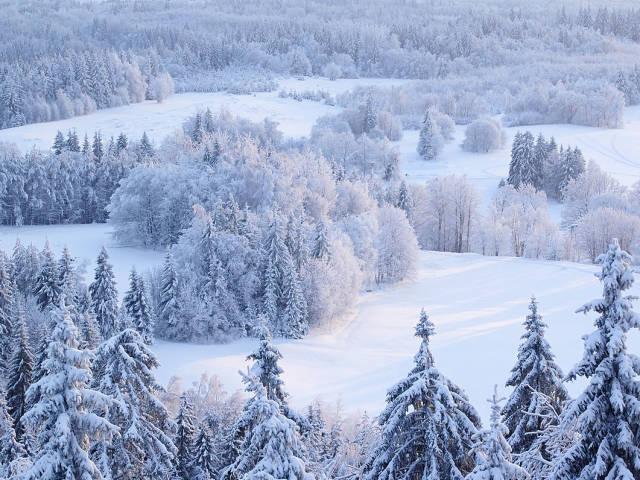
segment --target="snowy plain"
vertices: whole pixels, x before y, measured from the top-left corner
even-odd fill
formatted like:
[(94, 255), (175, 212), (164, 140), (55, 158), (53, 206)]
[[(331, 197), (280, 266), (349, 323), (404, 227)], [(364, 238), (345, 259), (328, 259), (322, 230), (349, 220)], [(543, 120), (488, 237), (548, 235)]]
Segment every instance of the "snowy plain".
[[(596, 266), (513, 258), (421, 252), (419, 272), (415, 279), (378, 292), (363, 293), (357, 310), (341, 325), (328, 332), (313, 332), (302, 341), (276, 341), (283, 354), (284, 379), (294, 407), (302, 407), (318, 396), (331, 403), (340, 397), (347, 410), (364, 409), (375, 415), (384, 407), (385, 391), (409, 371), (419, 343), (412, 333), (423, 307), (436, 325), (437, 333), (432, 342), (436, 362), (443, 372), (465, 389), (486, 420), (489, 410), (485, 401), (495, 383), (502, 389), (515, 359), (530, 296), (537, 295), (541, 312), (549, 326), (548, 339), (565, 373), (582, 356), (582, 335), (591, 331), (594, 317), (574, 313), (582, 304), (601, 295), (602, 287), (594, 276)], [(157, 144), (198, 108), (227, 106), (232, 113), (259, 121), (267, 117), (279, 122), (285, 136), (307, 136), (318, 116), (342, 110), (318, 102), (283, 99), (274, 92), (240, 97), (223, 93), (174, 95), (161, 104), (150, 102), (96, 112), (88, 116), (0, 131), (0, 140), (16, 142), (23, 151), (35, 146), (49, 148), (57, 130), (76, 129), (80, 135), (99, 129), (106, 138), (124, 131), (136, 139), (145, 130)], [(42, 249), (46, 236), (58, 257), (65, 243), (79, 264), (86, 264), (86, 280), (91, 281), (96, 258), (103, 243), (109, 248), (121, 299), (128, 286), (128, 274), (132, 265), (142, 271), (162, 263), (163, 252), (116, 244), (110, 237), (110, 225), (0, 227), (1, 248), (10, 252), (18, 234), (23, 244), (33, 243)], [(546, 125), (506, 129), (508, 147), (518, 129), (555, 137), (558, 144), (577, 146), (626, 186), (640, 179), (640, 107), (628, 108), (623, 129), (603, 129), (565, 125)], [(467, 174), (488, 200), (502, 177), (507, 177), (510, 154), (509, 148), (487, 154), (467, 154), (458, 147), (464, 137), (464, 127), (458, 125), (453, 142), (448, 143), (437, 162), (423, 162), (415, 152), (419, 132), (407, 131), (398, 145), (405, 161), (401, 168), (409, 181), (423, 182), (440, 174)], [(237, 370), (246, 368), (245, 356), (255, 348), (256, 341), (247, 339), (224, 345), (193, 345), (159, 342), (153, 347), (163, 364), (156, 376), (165, 385), (172, 375), (184, 376), (186, 386), (205, 372), (218, 375), (229, 393), (242, 387)], [(358, 84), (399, 84), (397, 80), (343, 80), (309, 79), (302, 83), (294, 79), (280, 82), (280, 88), (302, 90), (326, 89), (334, 95)], [(640, 352), (640, 334), (630, 336), (629, 348)], [(551, 216), (558, 221), (561, 205), (550, 204)], [(584, 382), (569, 384), (571, 394), (577, 394), (584, 386)]]

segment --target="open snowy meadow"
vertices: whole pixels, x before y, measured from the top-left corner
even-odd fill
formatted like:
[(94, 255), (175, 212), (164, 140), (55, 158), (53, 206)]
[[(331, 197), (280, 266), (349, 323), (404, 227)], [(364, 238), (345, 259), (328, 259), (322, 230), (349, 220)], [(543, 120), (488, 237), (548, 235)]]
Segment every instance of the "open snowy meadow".
[[(490, 409), (485, 401), (496, 383), (502, 388), (515, 361), (527, 305), (533, 293), (539, 300), (541, 312), (549, 326), (548, 337), (560, 366), (566, 371), (580, 359), (583, 347), (581, 336), (591, 331), (594, 317), (574, 313), (583, 303), (601, 295), (601, 285), (593, 275), (598, 267), (571, 263), (421, 251), (419, 272), (415, 278), (382, 291), (363, 292), (357, 311), (327, 332), (313, 332), (303, 340), (276, 340), (283, 354), (284, 379), (295, 407), (303, 407), (319, 395), (328, 402), (341, 398), (347, 410), (364, 409), (376, 415), (384, 405), (385, 391), (410, 370), (419, 342), (412, 333), (423, 307), (436, 325), (437, 335), (433, 340), (433, 350), (439, 368), (465, 389), (486, 420)], [(308, 135), (317, 116), (341, 110), (317, 102), (278, 98), (275, 93), (235, 96), (224, 94), (177, 94), (160, 104), (151, 102), (100, 111), (91, 115), (52, 123), (32, 125), (0, 131), (0, 139), (15, 141), (22, 148), (48, 146), (57, 130), (77, 129), (91, 131), (99, 128), (107, 135), (117, 135), (123, 127), (135, 134), (146, 130), (157, 141), (177, 127), (197, 108), (228, 106), (231, 112), (258, 120), (267, 117), (278, 121), (285, 136)], [(120, 298), (127, 287), (129, 270), (133, 266), (142, 271), (161, 264), (164, 252), (119, 244), (110, 238), (110, 225), (88, 225), (1, 227), (2, 248), (10, 250), (18, 234), (23, 244), (42, 247), (47, 237), (54, 252), (60, 252), (65, 242), (86, 270), (86, 278), (90, 281), (100, 247), (106, 243), (112, 257)], [(623, 129), (602, 129), (565, 125), (534, 126), (525, 128), (582, 149), (587, 159), (592, 158), (624, 184), (629, 185), (640, 177), (640, 157), (634, 152), (640, 138), (640, 107), (629, 107)], [(403, 156), (402, 170), (410, 181), (422, 182), (439, 174), (466, 174), (476, 183), (487, 200), (508, 172), (509, 148), (487, 154), (466, 153), (459, 148), (464, 127), (457, 127), (455, 141), (448, 143), (437, 162), (422, 162), (416, 152), (418, 132), (406, 131), (398, 144)], [(255, 348), (257, 340), (242, 340), (223, 345), (199, 345), (159, 342), (154, 347), (162, 364), (157, 377), (165, 385), (173, 374), (182, 376), (187, 384), (198, 379), (203, 372), (218, 375), (229, 392), (243, 388), (237, 370), (246, 368), (245, 356)], [(305, 88), (324, 88), (333, 94), (356, 85), (356, 81), (333, 82), (310, 79)], [(585, 385), (577, 381), (568, 387), (576, 395)], [(640, 339), (631, 335), (630, 348), (640, 350)], [(507, 128), (507, 146), (510, 142), (519, 128)], [(550, 210), (558, 220), (561, 206), (555, 203)], [(286, 87), (296, 87), (292, 79)]]

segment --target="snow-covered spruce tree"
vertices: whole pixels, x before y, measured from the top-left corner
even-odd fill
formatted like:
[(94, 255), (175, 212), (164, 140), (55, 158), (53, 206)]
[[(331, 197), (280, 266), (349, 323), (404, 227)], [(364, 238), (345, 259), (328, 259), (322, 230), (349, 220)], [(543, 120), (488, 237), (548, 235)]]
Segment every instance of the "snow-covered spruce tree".
[(576, 146), (573, 150), (569, 145), (566, 150), (561, 150), (559, 161), (557, 162), (556, 169), (558, 197), (562, 198), (564, 194), (564, 191), (570, 180), (578, 178), (586, 169), (586, 163), (581, 151)]
[(272, 344), (270, 332), (265, 323), (264, 316), (262, 320), (254, 330), (254, 334), (259, 338), (260, 342), (258, 348), (247, 357), (247, 360), (253, 360), (254, 362), (250, 369), (250, 374), (258, 378), (266, 391), (267, 398), (277, 402), (283, 414), (288, 418), (293, 421), (304, 431), (308, 430), (309, 426), (304, 416), (299, 414), (288, 406), (287, 398), (289, 395), (284, 389), (284, 383), (280, 376), (284, 371), (278, 364), (279, 360), (283, 358), (278, 348)]
[(435, 160), (442, 150), (443, 144), (442, 136), (440, 135), (438, 127), (433, 118), (429, 110), (425, 114), (421, 125), (417, 150), (420, 156), (425, 160)]
[(555, 463), (551, 479), (558, 480), (578, 479), (583, 480), (623, 480), (640, 478), (640, 383), (636, 378), (640, 373), (640, 358), (627, 352), (626, 343), (627, 332), (631, 329), (640, 329), (640, 316), (632, 310), (632, 301), (638, 297), (623, 296), (622, 292), (631, 288), (634, 282), (634, 272), (630, 266), (632, 259), (628, 254), (620, 249), (617, 239), (613, 239), (608, 252), (598, 257), (597, 262), (602, 263), (602, 271), (597, 275), (604, 286), (603, 297), (583, 305), (578, 311), (586, 313), (594, 310), (600, 315), (595, 322), (596, 330), (584, 337), (585, 349), (582, 360), (568, 373), (566, 380), (572, 380), (579, 376), (589, 378), (589, 384), (581, 395), (567, 407), (564, 422), (570, 422), (577, 418), (580, 437), (576, 445)]
[(429, 339), (434, 333), (434, 327), (423, 309), (415, 335), (423, 340), (415, 359), (415, 366), (407, 377), (388, 390), (386, 407), (378, 419), (382, 429), (381, 440), (365, 464), (363, 473), (366, 480), (382, 480), (422, 478), (432, 480), (459, 480), (474, 467), (467, 454), (472, 444), (472, 437), (480, 426), (480, 417), (462, 390), (438, 371), (429, 348)]
[[(524, 322), (526, 332), (522, 337), (523, 341), (519, 348), (518, 359), (505, 386), (515, 387), (502, 410), (503, 421), (509, 432), (506, 438), (514, 454), (519, 454), (528, 450), (544, 429), (550, 407), (556, 412), (560, 412), (565, 401), (569, 399), (568, 393), (562, 382), (563, 373), (554, 360), (555, 357), (544, 335), (547, 327), (538, 313), (536, 300), (533, 296), (529, 308), (531, 312)], [(540, 397), (535, 393), (540, 393), (552, 401), (551, 405), (540, 403)]]
[(72, 321), (63, 299), (61, 308), (56, 312), (60, 320), (54, 329), (48, 351), (48, 357), (44, 364), (45, 376), (36, 383), (31, 385), (27, 393), (27, 401), (37, 397), (37, 401), (24, 416), (22, 420), (38, 429), (38, 452), (28, 473), (23, 476), (24, 480), (95, 479), (103, 479), (102, 475), (87, 453), (87, 438), (109, 438), (118, 432), (118, 428), (95, 412), (107, 408), (113, 404), (112, 399), (88, 387), (92, 379), (91, 368), (93, 353), (87, 350), (78, 350), (77, 330)]
[(27, 460), (28, 456), (24, 446), (16, 439), (16, 435), (13, 426), (12, 418), (10, 417), (5, 399), (5, 393), (4, 389), (0, 387), (0, 478), (7, 478), (11, 477), (11, 463), (21, 458)]
[(150, 345), (154, 343), (154, 321), (151, 313), (143, 279), (137, 272), (134, 266), (130, 274), (130, 287), (123, 299), (123, 305), (134, 329), (140, 334), (144, 343)]
[(327, 237), (327, 229), (324, 221), (320, 220), (317, 222), (316, 229), (315, 244), (312, 253), (312, 257), (318, 259), (327, 260), (327, 261), (331, 258), (331, 253), (329, 241)]
[(34, 355), (34, 365), (32, 377), (32, 382), (35, 383), (37, 382), (46, 375), (46, 371), (44, 365), (47, 359), (48, 355), (49, 346), (51, 342), (51, 331), (45, 321), (38, 329), (38, 341), (35, 348)]
[(103, 342), (95, 351), (93, 388), (104, 394), (112, 397), (118, 401), (107, 412), (106, 419), (120, 428), (120, 433), (108, 442), (98, 441), (91, 447), (104, 475), (109, 478), (158, 480), (171, 478), (173, 456), (175, 452), (175, 447), (170, 437), (175, 427), (166, 408), (153, 393), (163, 389), (156, 381), (152, 370), (160, 366), (157, 357), (145, 344), (140, 334), (132, 329), (127, 329)]
[(404, 211), (407, 217), (410, 222), (412, 221), (413, 213), (413, 204), (410, 193), (407, 187), (406, 181), (402, 180), (399, 188), (398, 195), (396, 203), (396, 207), (397, 207)]
[(170, 339), (175, 338), (177, 334), (176, 330), (179, 324), (178, 290), (179, 286), (178, 281), (178, 276), (170, 249), (168, 249), (165, 258), (162, 274), (162, 280), (158, 315), (160, 326), (163, 336)]
[(98, 257), (95, 272), (95, 281), (89, 286), (89, 290), (91, 297), (91, 304), (100, 332), (102, 339), (107, 339), (116, 334), (118, 331), (117, 293), (113, 271), (113, 267), (109, 262), (109, 257), (107, 249), (104, 244)]
[(58, 130), (54, 139), (53, 147), (52, 147), (55, 155), (61, 155), (63, 151), (66, 147), (66, 144), (63, 133), (59, 130)]
[(100, 334), (95, 319), (89, 310), (85, 310), (84, 314), (80, 316), (79, 337), (81, 348), (95, 350), (100, 343)]
[(222, 472), (220, 480), (233, 480), (241, 478), (248, 480), (313, 480), (313, 476), (305, 471), (305, 465), (301, 457), (303, 446), (298, 437), (297, 430), (295, 423), (283, 415), (277, 402), (267, 398), (267, 391), (258, 378), (251, 373), (245, 374), (238, 372), (243, 376), (243, 380), (247, 385), (246, 391), (254, 394), (248, 401), (243, 414), (238, 423), (243, 426), (246, 433), (238, 456), (233, 463)]
[(377, 123), (377, 114), (374, 107), (373, 98), (371, 94), (369, 94), (366, 99), (364, 115), (363, 124), (363, 133), (368, 134), (376, 127)]
[(190, 480), (195, 457), (194, 446), (196, 435), (196, 430), (197, 420), (193, 412), (194, 408), (184, 392), (180, 398), (180, 406), (175, 421), (177, 426), (176, 433), (173, 440), (176, 450), (174, 458), (174, 467), (177, 477), (183, 480)]
[(8, 363), (12, 349), (11, 339), (12, 335), (14, 295), (12, 282), (11, 281), (4, 254), (0, 254), (0, 364), (6, 366)]
[(10, 359), (8, 370), (7, 381), (8, 388), (7, 393), (7, 405), (9, 414), (13, 420), (13, 426), (18, 440), (22, 439), (25, 432), (25, 426), (22, 420), (27, 405), (26, 396), (28, 389), (31, 384), (34, 362), (31, 350), (22, 306), (18, 304), (16, 323), (14, 327), (13, 338), (13, 353)]
[[(76, 276), (75, 269), (73, 265), (74, 261), (66, 244), (65, 244), (62, 255), (59, 261), (58, 268), (58, 283), (61, 294), (64, 294), (68, 305), (77, 306), (77, 297)], [(81, 312), (73, 312), (78, 314)]]
[(208, 480), (217, 478), (218, 474), (216, 466), (218, 460), (213, 456), (218, 452), (215, 452), (215, 445), (212, 433), (207, 423), (203, 421), (200, 423), (194, 444), (194, 466), (196, 470), (195, 477), (199, 480)]
[(519, 132), (515, 136), (512, 148), (508, 180), (509, 184), (517, 188), (522, 184), (537, 185), (541, 185), (543, 180), (541, 168), (536, 161), (535, 154), (535, 139), (531, 133), (528, 131), (523, 134)]
[(504, 398), (498, 398), (497, 385), (495, 385), (493, 397), (487, 401), (491, 404), (491, 424), (489, 429), (482, 430), (476, 433), (473, 438), (475, 442), (473, 449), (475, 455), (476, 466), (470, 474), (465, 477), (466, 480), (514, 480), (530, 478), (528, 473), (522, 468), (512, 463), (511, 454), (511, 449), (504, 437), (508, 432), (507, 427), (500, 422), (501, 416), (500, 402), (504, 401)]

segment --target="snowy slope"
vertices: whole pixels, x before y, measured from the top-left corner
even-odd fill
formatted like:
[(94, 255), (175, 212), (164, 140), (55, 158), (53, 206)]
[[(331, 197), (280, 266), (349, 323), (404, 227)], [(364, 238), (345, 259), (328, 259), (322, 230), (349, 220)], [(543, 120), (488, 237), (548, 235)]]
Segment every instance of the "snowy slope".
[[(504, 384), (515, 361), (524, 319), (531, 294), (537, 295), (541, 314), (550, 327), (548, 337), (560, 366), (567, 371), (582, 355), (582, 335), (592, 330), (593, 317), (573, 313), (583, 303), (601, 295), (601, 285), (593, 275), (597, 267), (576, 264), (500, 257), (482, 257), (477, 255), (421, 252), (419, 278), (382, 292), (363, 294), (357, 314), (340, 329), (331, 333), (314, 332), (301, 341), (276, 341), (283, 355), (284, 379), (294, 406), (302, 407), (319, 395), (329, 402), (341, 396), (347, 409), (361, 408), (377, 414), (384, 405), (385, 391), (409, 371), (419, 344), (413, 333), (421, 308), (425, 308), (435, 325), (437, 334), (432, 343), (437, 366), (466, 390), (484, 418), (488, 418), (489, 410), (485, 401), (495, 383), (505, 393)], [(162, 363), (158, 377), (165, 384), (172, 374), (184, 376), (187, 385), (205, 371), (218, 374), (229, 392), (242, 387), (237, 370), (246, 368), (245, 356), (257, 345), (253, 340), (242, 340), (226, 345), (183, 345), (161, 342), (154, 347)], [(640, 337), (634, 334), (629, 347), (635, 351), (640, 351)], [(584, 385), (583, 381), (570, 385), (571, 394), (577, 394)]]

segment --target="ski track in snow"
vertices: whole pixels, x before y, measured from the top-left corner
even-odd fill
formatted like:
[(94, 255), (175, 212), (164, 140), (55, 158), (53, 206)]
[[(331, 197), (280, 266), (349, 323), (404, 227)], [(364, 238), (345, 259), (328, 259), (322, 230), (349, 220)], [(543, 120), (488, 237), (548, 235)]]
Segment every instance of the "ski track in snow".
[[(431, 343), (438, 368), (465, 389), (484, 418), (488, 419), (489, 407), (484, 405), (493, 385), (498, 384), (502, 395), (510, 392), (503, 386), (515, 361), (531, 294), (539, 299), (539, 309), (549, 327), (548, 337), (559, 364), (566, 372), (582, 357), (582, 335), (593, 330), (594, 313), (585, 317), (573, 312), (585, 302), (601, 296), (602, 287), (593, 275), (598, 267), (562, 262), (430, 252), (420, 252), (420, 270), (415, 279), (377, 292), (362, 293), (357, 311), (341, 325), (328, 332), (314, 332), (300, 341), (276, 340), (283, 354), (284, 379), (294, 407), (303, 407), (319, 395), (329, 402), (341, 397), (348, 410), (365, 409), (376, 415), (384, 406), (386, 390), (409, 372), (420, 341), (412, 336), (422, 308), (426, 309), (437, 329)], [(157, 144), (198, 108), (227, 106), (232, 113), (259, 121), (268, 116), (277, 121), (286, 136), (307, 136), (317, 116), (342, 110), (317, 102), (278, 98), (276, 91), (248, 96), (235, 96), (223, 93), (173, 95), (163, 105), (150, 102), (100, 111), (88, 116), (0, 131), (0, 141), (15, 141), (23, 151), (35, 146), (49, 148), (57, 130), (77, 129), (81, 135), (100, 129), (106, 139), (123, 131), (138, 139), (145, 130)], [(587, 160), (592, 158), (625, 185), (632, 185), (640, 175), (640, 155), (636, 153), (640, 134), (640, 107), (628, 107), (624, 129), (604, 129), (566, 125), (547, 125), (506, 128), (507, 148), (487, 154), (464, 153), (459, 147), (464, 137), (464, 126), (457, 126), (453, 141), (448, 143), (437, 162), (423, 162), (416, 153), (418, 131), (405, 131), (402, 141), (395, 142), (404, 160), (402, 167), (408, 181), (422, 182), (442, 174), (468, 175), (488, 202), (500, 179), (508, 175), (511, 144), (516, 131), (530, 130), (534, 135), (555, 136), (557, 143), (581, 147)], [(132, 265), (141, 270), (161, 265), (163, 252), (118, 245), (110, 238), (110, 225), (63, 225), (47, 226), (0, 227), (1, 248), (10, 253), (17, 234), (25, 245), (33, 242), (41, 249), (47, 236), (58, 258), (66, 242), (79, 265), (85, 265), (87, 282), (92, 280), (95, 260), (103, 243), (109, 248), (121, 299), (128, 286), (128, 274)], [(186, 387), (205, 371), (219, 376), (229, 392), (243, 388), (237, 370), (247, 368), (246, 356), (258, 345), (255, 340), (243, 339), (224, 345), (192, 345), (160, 341), (153, 347), (163, 364), (156, 376), (165, 385), (172, 375), (184, 376)], [(280, 81), (280, 88), (301, 90), (322, 88), (335, 94), (359, 84), (399, 84), (398, 80), (343, 80), (309, 79), (303, 83), (292, 79)], [(630, 334), (629, 349), (640, 351), (640, 335)], [(550, 215), (559, 221), (562, 206), (550, 201)], [(573, 395), (584, 389), (584, 380), (568, 384)]]

